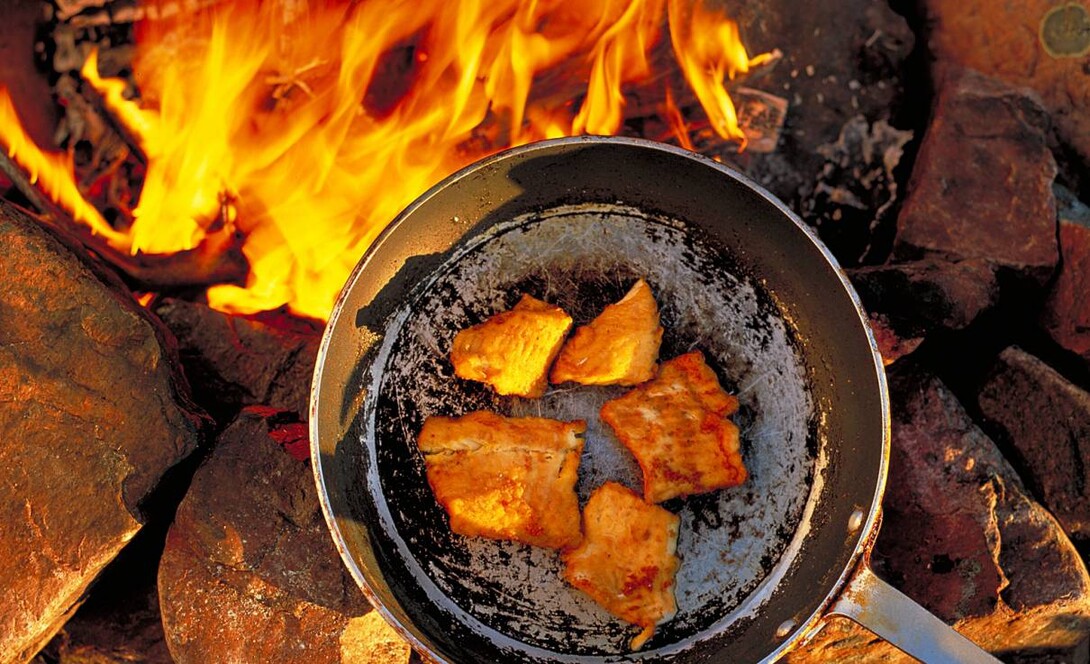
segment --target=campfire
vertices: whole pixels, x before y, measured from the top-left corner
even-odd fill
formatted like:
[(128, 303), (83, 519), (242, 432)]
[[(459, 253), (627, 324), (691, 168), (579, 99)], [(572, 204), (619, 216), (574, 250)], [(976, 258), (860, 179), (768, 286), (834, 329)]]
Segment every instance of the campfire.
[[(416, 656), (368, 605), (345, 573), (322, 521), (308, 459), (308, 394), (321, 329), (354, 265), (399, 211), (447, 175), (492, 153), (542, 139), (589, 134), (636, 136), (694, 150), (739, 169), (780, 198), (817, 233), (847, 270), (867, 311), (891, 379), (894, 451), (874, 570), (938, 616), (1000, 656), (1082, 658), (1090, 631), (1090, 238), (1085, 52), (1090, 13), (1080, 2), (996, 8), (982, 0), (845, 0), (835, 9), (782, 0), (552, 0), (438, 1), (16, 0), (0, 36), (0, 136), (0, 224), (6, 244), (0, 314), (0, 420), (11, 441), (1, 453), (0, 568), (0, 662), (145, 661), (295, 661), (409, 661)], [(845, 620), (834, 619), (790, 660), (817, 661), (895, 656), (892, 648)]]
[[(145, 19), (137, 25), (131, 80), (102, 76), (95, 46), (91, 46), (76, 83), (82, 100), (124, 139), (124, 155), (106, 155), (74, 169), (59, 155), (41, 152), (23, 133), (6, 92), (0, 91), (1, 142), (18, 168), (67, 216), (79, 222), (108, 251), (146, 258), (196, 250), (210, 263), (205, 297), (220, 312), (252, 313), (284, 307), (298, 315), (324, 320), (357, 258), (399, 211), (442, 177), (497, 150), (541, 139), (582, 134), (618, 134), (642, 115), (661, 118), (656, 137), (692, 147), (691, 121), (741, 149), (758, 134), (739, 125), (738, 111), (725, 85), (776, 59), (776, 52), (748, 56), (736, 23), (720, 10), (686, 0), (573, 2), (556, 0), (465, 5), (445, 3), (211, 3), (205, 10), (171, 13), (174, 2), (148, 3)], [(248, 267), (241, 275), (223, 265), (236, 241)]]

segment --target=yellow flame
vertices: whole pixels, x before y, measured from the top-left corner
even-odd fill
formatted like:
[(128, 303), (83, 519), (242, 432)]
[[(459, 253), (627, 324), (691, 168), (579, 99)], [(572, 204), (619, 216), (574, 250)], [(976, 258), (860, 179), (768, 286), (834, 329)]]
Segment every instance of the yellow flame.
[(8, 156), (23, 168), (31, 184), (35, 184), (52, 201), (70, 212), (73, 218), (89, 227), (93, 232), (107, 238), (113, 243), (125, 243), (124, 235), (115, 231), (95, 208), (86, 201), (77, 187), (73, 174), (73, 163), (70, 155), (63, 153), (46, 153), (39, 149), (22, 127), (7, 88), (0, 84), (0, 147), (4, 148)]
[(81, 76), (102, 95), (107, 106), (111, 108), (123, 126), (131, 132), (134, 138), (138, 140), (146, 154), (158, 156), (154, 140), (159, 134), (157, 127), (158, 116), (154, 113), (146, 111), (135, 104), (129, 103), (125, 95), (127, 84), (123, 79), (102, 79), (99, 74), (97, 49), (93, 49), (89, 54), (81, 70)]
[(225, 311), (252, 312), (286, 306), (300, 314), (324, 319), (354, 263), (388, 222), (414, 198), (444, 176), (491, 151), (535, 140), (582, 133), (616, 134), (624, 120), (625, 88), (651, 76), (650, 54), (668, 17), (676, 58), (717, 131), (726, 138), (745, 141), (723, 82), (752, 66), (733, 22), (700, 6), (689, 10), (676, 0), (420, 0), (413, 2), (261, 2), (241, 0), (141, 25), (134, 74), (142, 100), (126, 100), (123, 82), (100, 78), (93, 56), (82, 73), (140, 145), (149, 163), (131, 228), (121, 238), (82, 204), (65, 198), (64, 206), (81, 209), (79, 217), (124, 250), (163, 253), (193, 248), (211, 230), (229, 223), (243, 233), (251, 271), (245, 286), (218, 286), (208, 289), (209, 304)]
[[(601, 38), (596, 41), (592, 53), (593, 63), (586, 97), (573, 123), (573, 133), (616, 134), (623, 121), (624, 99), (621, 86), (626, 82), (646, 77), (651, 72), (647, 57), (653, 43), (657, 40), (663, 5), (662, 0), (629, 3), (617, 19), (612, 20)], [(605, 13), (602, 18), (609, 18), (611, 14)]]
[(723, 83), (724, 79), (731, 80), (770, 59), (773, 55), (766, 53), (751, 59), (741, 40), (738, 25), (723, 14), (705, 6), (704, 0), (669, 0), (668, 12), (671, 40), (676, 58), (687, 80), (708, 116), (712, 127), (721, 138), (739, 141), (744, 148), (747, 138), (739, 127), (736, 109)]

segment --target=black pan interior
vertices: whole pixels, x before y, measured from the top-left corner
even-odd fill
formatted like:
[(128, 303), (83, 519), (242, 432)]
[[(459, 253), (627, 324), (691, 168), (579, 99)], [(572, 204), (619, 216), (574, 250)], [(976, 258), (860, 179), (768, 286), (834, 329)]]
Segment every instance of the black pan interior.
[(469, 540), (451, 534), (428, 489), (414, 441), (424, 416), (456, 415), (476, 409), (592, 420), (578, 488), (582, 497), (606, 478), (639, 487), (638, 473), (593, 416), (597, 406), (618, 391), (605, 388), (556, 389), (540, 400), (499, 399), (477, 385), (454, 379), (444, 357), (455, 331), (510, 306), (522, 291), (558, 303), (583, 323), (640, 277), (649, 279), (664, 312), (664, 359), (696, 347), (704, 351), (728, 388), (741, 394), (744, 455), (755, 477), (743, 487), (666, 504), (683, 517), (678, 617), (661, 628), (639, 657), (761, 659), (789, 644), (795, 632), (818, 611), (850, 562), (866, 529), (848, 530), (853, 511), (871, 512), (884, 472), (885, 417), (880, 372), (853, 302), (826, 256), (780, 207), (718, 166), (667, 148), (629, 141), (584, 139), (531, 147), (478, 167), (434, 189), (390, 229), (350, 281), (340, 313), (331, 323), (316, 384), (315, 415), (318, 472), (339, 545), (360, 584), (412, 638), (437, 657), (453, 661), (550, 660), (590, 661), (623, 655), (633, 631), (560, 582), (557, 554), (508, 543)]

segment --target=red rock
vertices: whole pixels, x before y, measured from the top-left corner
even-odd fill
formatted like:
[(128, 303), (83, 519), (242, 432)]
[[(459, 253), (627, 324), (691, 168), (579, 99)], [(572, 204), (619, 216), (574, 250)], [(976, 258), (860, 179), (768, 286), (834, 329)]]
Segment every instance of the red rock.
[[(893, 446), (883, 522), (872, 561), (877, 573), (978, 644), (995, 653), (1014, 658), (1047, 655), (1066, 661), (1082, 656), (1090, 614), (1090, 578), (1082, 561), (1055, 519), (1032, 498), (993, 442), (975, 425), (951, 392), (939, 381), (908, 365), (900, 365), (890, 373), (893, 410)], [(836, 618), (803, 648), (787, 657), (790, 662), (877, 662), (913, 660), (853, 623)]]
[(309, 461), (296, 459), (276, 438), (294, 420), (290, 414), (247, 408), (220, 437), (213, 455), (199, 469), (171, 527), (159, 570), (159, 586), (165, 634), (171, 654), (179, 664), (232, 661), (275, 662), (354, 662), (392, 664), (408, 661), (410, 649), (368, 604), (343, 567), (321, 514)]
[(1090, 158), (1090, 116), (1085, 112), (1090, 106), (1090, 79), (1086, 74), (1086, 57), (1078, 55), (1081, 49), (1090, 46), (1090, 26), (1086, 1), (1060, 3), (1050, 0), (1019, 0), (1015, 2), (995, 2), (987, 0), (926, 0), (924, 4), (930, 25), (930, 46), (940, 67), (952, 64), (973, 68), (1015, 86), (1032, 88), (1040, 95), (1062, 138), (1078, 150), (1084, 159)]
[(930, 126), (922, 142), (899, 219), (893, 254), (903, 261), (937, 253), (956, 260), (977, 259), (986, 261), (1043, 284), (1051, 277), (1058, 260), (1056, 233), (1056, 201), (1051, 187), (1058, 168), (1046, 143), (1047, 116), (1033, 94), (1017, 90), (973, 72), (952, 72), (941, 85)]
[(320, 326), (286, 316), (273, 322), (222, 313), (198, 303), (168, 299), (156, 306), (155, 311), (179, 340), (182, 360), (199, 402), (217, 417), (233, 417), (239, 407), (260, 404), (293, 412), (304, 417), (308, 408), (310, 384), (320, 340)]
[(1062, 258), (1061, 269), (1048, 298), (1043, 315), (1043, 326), (1057, 343), (1068, 350), (1081, 356), (1086, 362), (1090, 363), (1090, 225), (1068, 221), (1061, 217), (1059, 236)]
[(79, 257), (35, 220), (0, 201), (0, 271), (5, 275), (0, 290), (0, 426), (6, 441), (0, 448), (0, 583), (0, 662), (26, 661), (46, 643), (76, 607), (89, 584), (142, 526), (141, 504), (165, 471), (196, 448), (203, 421), (185, 395), (185, 385), (163, 329), (156, 325), (122, 285)]
[(963, 329), (975, 320), (977, 316), (994, 305), (999, 294), (994, 270), (983, 260), (969, 260), (954, 262), (933, 256), (924, 260), (858, 268), (849, 271), (849, 275), (867, 311), (885, 315), (901, 336), (923, 336), (936, 328)]
[(924, 339), (920, 337), (903, 337), (895, 331), (886, 317), (881, 314), (869, 314), (869, 323), (875, 338), (884, 365), (889, 366), (898, 360), (914, 352), (922, 343)]
[(1071, 383), (1042, 361), (1012, 345), (1002, 352), (979, 393), (979, 406), (989, 425), (994, 427), (999, 439), (1010, 444), (1015, 455), (1028, 475), (1028, 481), (1069, 534), (1081, 539), (1090, 539), (1090, 438), (1090, 394)]

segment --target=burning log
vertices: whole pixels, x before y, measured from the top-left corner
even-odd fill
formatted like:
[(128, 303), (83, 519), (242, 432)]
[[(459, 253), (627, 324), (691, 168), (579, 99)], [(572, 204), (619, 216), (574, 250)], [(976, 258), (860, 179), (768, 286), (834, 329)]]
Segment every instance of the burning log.
[(113, 247), (103, 238), (72, 222), (70, 217), (36, 189), (22, 171), (4, 153), (0, 152), (0, 169), (41, 213), (40, 221), (77, 242), (111, 266), (136, 290), (167, 292), (226, 283), (243, 284), (249, 269), (248, 262), (242, 252), (241, 236), (226, 228), (215, 234), (209, 235), (194, 249), (167, 254), (128, 254)]
[(72, 221), (71, 216), (40, 191), (18, 165), (4, 152), (0, 150), (0, 170), (40, 213), (39, 219), (54, 230), (74, 240), (117, 270), (131, 287), (140, 290), (163, 292), (227, 283), (243, 284), (250, 268), (242, 251), (241, 236), (224, 225), (220, 231), (208, 235), (193, 249), (167, 254), (126, 253), (114, 248), (103, 237)]
[[(634, 109), (635, 117), (628, 120), (629, 124), (642, 125), (643, 133), (663, 142), (677, 141), (684, 147), (713, 157), (728, 152), (738, 154), (738, 146), (734, 144), (725, 144), (715, 132), (707, 118), (703, 116), (697, 101), (681, 97), (680, 101), (665, 106), (636, 105)], [(749, 87), (739, 86), (732, 88), (731, 95), (736, 107), (739, 128), (746, 138), (744, 152), (761, 154), (774, 152), (779, 144), (786, 120), (789, 104), (788, 99)]]
[(54, 220), (64, 214), (61, 210), (31, 183), (30, 179), (16, 163), (9, 157), (5, 151), (0, 150), (0, 170), (20, 193), (37, 209), (42, 220), (50, 223), (55, 226)]
[(146, 20), (159, 20), (185, 12), (192, 12), (218, 4), (225, 0), (178, 0), (174, 2), (141, 3), (136, 0), (54, 0), (57, 19), (75, 27), (82, 28), (134, 23)]
[(188, 289), (203, 288), (218, 284), (244, 284), (250, 266), (242, 250), (242, 235), (225, 228), (215, 234), (207, 235), (195, 248), (168, 254), (127, 254), (104, 244), (93, 242), (93, 237), (83, 241), (85, 246), (119, 271), (130, 285), (137, 290), (160, 292), (172, 292)]
[[(297, 3), (225, 3), (213, 22), (205, 9), (219, 2), (162, 0), (145, 6), (158, 17), (142, 33), (159, 37), (144, 44), (131, 69), (149, 100), (147, 109), (108, 94), (109, 119), (135, 155), (149, 155), (140, 195), (142, 217), (133, 221), (132, 235), (152, 239), (143, 245), (165, 250), (200, 232), (200, 220), (209, 218), (217, 192), (241, 192), (239, 218), (249, 237), (291, 236), (289, 255), (266, 261), (256, 252), (282, 250), (266, 240), (247, 247), (255, 266), (242, 289), (219, 289), (208, 294), (215, 307), (274, 308), (287, 301), (293, 310), (315, 318), (325, 316), (358, 254), (393, 216), (426, 187), (478, 157), (518, 142), (574, 133), (616, 133), (624, 127), (623, 95), (632, 87), (683, 71), (701, 105), (714, 119), (702, 127), (729, 141), (746, 138), (747, 130), (737, 126), (723, 79), (772, 65), (778, 54), (748, 55), (736, 25), (718, 8), (676, 3), (634, 2), (629, 11), (609, 4), (602, 17), (580, 10), (579, 2), (538, 5), (505, 0), (507, 4), (455, 20), (439, 1), (418, 7), (369, 3), (309, 7), (307, 21), (294, 20), (301, 10)], [(58, 0), (66, 47), (53, 64), (64, 76), (80, 66), (71, 55), (92, 49), (78, 35), (94, 32), (78, 20), (106, 13), (129, 20), (133, 6), (125, 0)], [(786, 100), (755, 94), (742, 115), (756, 149), (773, 149), (786, 113)], [(387, 72), (370, 69), (390, 52), (402, 59), (402, 85), (393, 85), (394, 98), (375, 108), (372, 83)], [(554, 100), (532, 90), (554, 69), (562, 90), (575, 90)], [(488, 43), (481, 57), (467, 60), (457, 53), (479, 37)], [(148, 229), (146, 219), (177, 218), (177, 230)], [(658, 43), (656, 58), (672, 65), (661, 71), (640, 52)], [(528, 41), (545, 49), (527, 60), (521, 52)], [(220, 30), (230, 32), (232, 49), (211, 48), (221, 40)], [(156, 113), (155, 100), (171, 99), (169, 112)], [(315, 199), (302, 213), (302, 191)], [(124, 73), (127, 68), (111, 66), (105, 75)], [(449, 108), (451, 115), (431, 113), (435, 108)], [(253, 113), (244, 122), (236, 113)], [(104, 29), (102, 43), (113, 41)]]
[[(109, 109), (104, 98), (93, 85), (78, 82), (72, 76), (66, 75), (58, 79), (55, 89), (66, 110), (63, 126), (58, 129), (58, 137), (72, 145), (82, 140), (87, 140), (94, 146), (95, 154), (92, 162), (103, 161), (101, 155), (112, 147), (114, 152), (122, 152), (115, 146), (125, 146), (128, 150), (121, 154), (109, 155), (106, 161), (124, 161), (130, 152), (142, 165), (146, 165), (147, 159), (139, 140)], [(97, 55), (89, 60), (97, 77)]]

